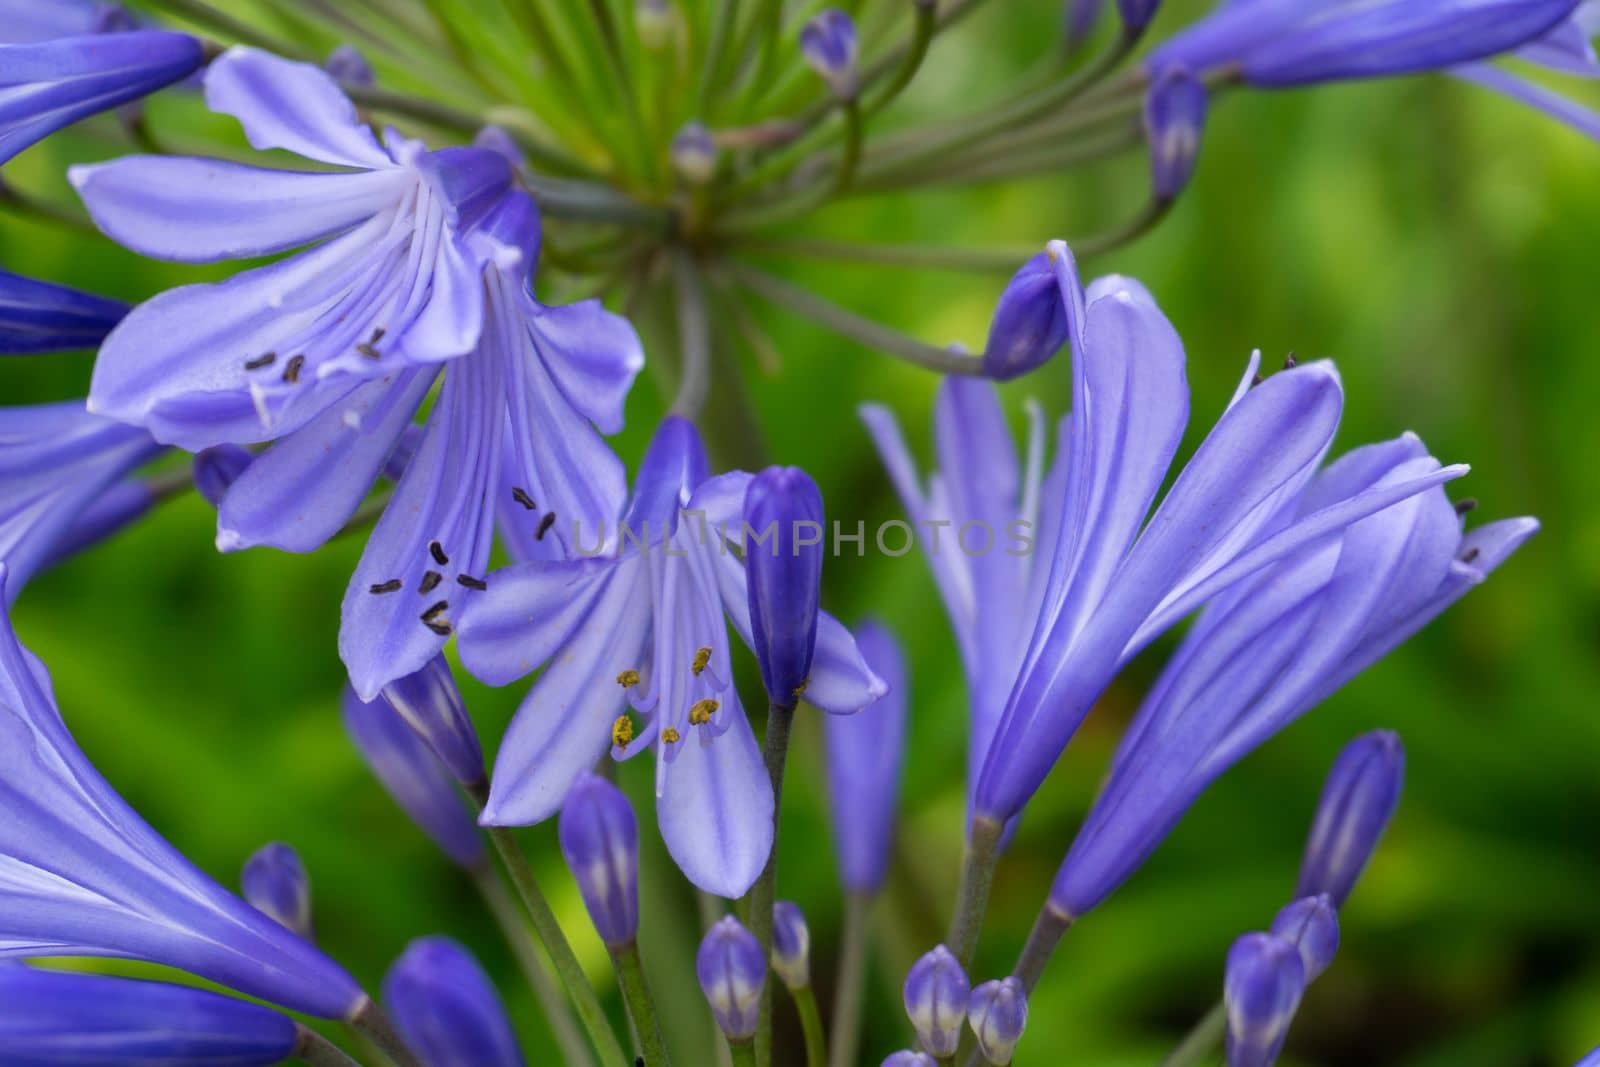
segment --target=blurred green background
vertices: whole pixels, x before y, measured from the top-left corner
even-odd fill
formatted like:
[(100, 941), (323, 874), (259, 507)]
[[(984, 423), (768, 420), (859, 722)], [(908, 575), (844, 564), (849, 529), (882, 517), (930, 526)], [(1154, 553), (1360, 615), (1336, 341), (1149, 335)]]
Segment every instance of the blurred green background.
[[(1376, 726), (1398, 729), (1409, 747), (1407, 794), (1385, 844), (1345, 912), (1341, 957), (1307, 996), (1283, 1062), (1324, 1067), (1565, 1067), (1600, 1040), (1600, 658), (1600, 511), (1592, 471), (1600, 455), (1596, 329), (1599, 146), (1475, 87), (1435, 77), (1291, 93), (1233, 93), (1214, 111), (1197, 178), (1169, 221), (1136, 245), (1085, 264), (1145, 280), (1186, 339), (1194, 399), (1191, 444), (1224, 406), (1250, 348), (1337, 358), (1347, 391), (1341, 448), (1414, 429), (1442, 459), (1474, 464), (1456, 493), (1480, 498), (1482, 518), (1537, 514), (1545, 532), (1446, 617), (1252, 756), (1213, 788), (1130, 885), (1068, 936), (1037, 993), (1018, 1064), (1152, 1065), (1217, 996), (1225, 947), (1242, 931), (1264, 927), (1290, 891), (1322, 776), (1345, 739)], [(308, 558), (257, 550), (225, 559), (213, 550), (209, 508), (194, 497), (172, 503), (128, 535), (35, 580), (14, 610), (21, 635), (52, 666), (63, 710), (86, 751), (139, 810), (203, 867), (231, 885), (245, 856), (269, 839), (293, 842), (311, 869), (323, 943), (371, 988), (410, 937), (444, 931), (467, 941), (498, 976), (539, 1063), (554, 1061), (528, 995), (467, 882), (406, 822), (360, 764), (338, 722), (337, 604), (361, 546), (349, 537)], [(965, 694), (952, 639), (924, 562), (917, 556), (829, 562), (825, 603), (848, 621), (875, 614), (896, 629), (909, 653), (912, 711), (899, 863), (881, 908), (863, 1064), (910, 1040), (897, 999), (905, 964), (941, 937), (960, 855)], [(934, 379), (763, 305), (754, 310), (784, 357), (780, 371), (763, 374), (741, 345), (725, 353), (710, 419), (726, 423), (739, 377), (760, 429), (723, 452), (803, 464), (823, 486), (831, 519), (874, 522), (900, 513), (854, 411), (865, 400), (893, 405), (917, 447), (927, 446)], [(797, 234), (940, 244), (1025, 245), (1095, 232), (1132, 214), (1145, 194), (1144, 162), (1136, 156), (1097, 169), (1011, 184), (847, 202), (792, 229)], [(1131, 713), (1170, 643), (1141, 658), (1111, 689), (1031, 808), (999, 875), (975, 978), (1007, 970)], [(765, 266), (925, 339), (980, 345), (1003, 278), (763, 259)], [(1055, 45), (1059, 4), (999, 3), (938, 47), (901, 115), (967, 107)], [(839, 906), (815, 721), (802, 722), (783, 813), (780, 895), (801, 902), (811, 922), (817, 979), (828, 1004)], [(134, 299), (218, 272), (158, 265), (60, 227), (0, 215), (0, 265)], [(688, 970), (699, 924), (694, 900), (648, 834), (645, 947), (682, 1063), (702, 1063), (709, 1022)], [(18, 185), (65, 199), (64, 164), (119, 151), (94, 122), (29, 152), (6, 171)], [(525, 836), (585, 962), (609, 991), (610, 973), (545, 824)], [(74, 356), (9, 361), (0, 371), (11, 403), (82, 395), (91, 361)], [(617, 447), (631, 466), (663, 405), (661, 382), (644, 375)], [(472, 710), (491, 751), (523, 689), (468, 686)], [(187, 101), (159, 101), (153, 116), (178, 142), (230, 127)], [(1061, 412), (1069, 394), (1065, 360), (1005, 391)], [(649, 823), (648, 766), (638, 762), (621, 773)], [(1175, 3), (1155, 29), (1170, 30), (1197, 6)], [(797, 1033), (780, 995), (781, 1035)]]

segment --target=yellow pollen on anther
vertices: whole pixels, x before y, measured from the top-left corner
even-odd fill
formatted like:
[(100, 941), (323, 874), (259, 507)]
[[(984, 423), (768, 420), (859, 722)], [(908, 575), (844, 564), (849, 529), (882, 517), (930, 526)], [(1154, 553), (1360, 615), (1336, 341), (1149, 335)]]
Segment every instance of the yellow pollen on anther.
[(628, 714), (624, 713), (614, 721), (611, 732), (611, 737), (614, 747), (624, 747), (632, 741), (635, 735), (634, 723)]
[(662, 740), (668, 744), (672, 744), (676, 743), (680, 740), (681, 736), (675, 728), (669, 727), (662, 731), (661, 736)]
[(709, 647), (700, 647), (696, 653), (692, 665), (693, 674), (697, 676), (701, 674), (709, 664), (712, 654), (712, 649)]
[(798, 699), (803, 696), (809, 683), (809, 678), (793, 689), (792, 695)]
[(688, 718), (691, 725), (704, 725), (709, 723), (712, 715), (720, 708), (720, 703), (716, 699), (707, 698), (696, 702), (690, 708)]
[(630, 688), (636, 685), (640, 682), (640, 671), (633, 669), (628, 669), (619, 673), (616, 678), (617, 682), (624, 688)]

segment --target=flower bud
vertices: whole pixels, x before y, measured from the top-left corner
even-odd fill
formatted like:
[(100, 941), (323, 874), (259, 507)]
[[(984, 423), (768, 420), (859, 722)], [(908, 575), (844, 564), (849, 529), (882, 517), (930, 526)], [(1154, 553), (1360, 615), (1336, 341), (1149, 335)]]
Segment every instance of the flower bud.
[(1292, 942), (1271, 933), (1249, 933), (1236, 940), (1228, 955), (1224, 990), (1227, 1013), (1227, 1067), (1270, 1067), (1276, 1061), (1305, 988), (1305, 977), (1299, 950)]
[(810, 985), (809, 966), (809, 931), (802, 911), (794, 902), (778, 901), (774, 906), (774, 915), (772, 941), (772, 967), (788, 989), (797, 990)]
[(1270, 932), (1293, 943), (1300, 952), (1305, 981), (1308, 985), (1324, 972), (1335, 957), (1339, 943), (1339, 927), (1337, 913), (1330, 898), (1326, 894), (1298, 900), (1283, 908), (1274, 919)]
[(968, 1003), (968, 1020), (986, 1062), (998, 1065), (1009, 1064), (1026, 1025), (1028, 1011), (1026, 991), (1020, 978), (1009, 976), (1002, 979), (984, 982), (973, 989)]
[(324, 62), (324, 70), (342, 85), (366, 88), (371, 87), (377, 82), (375, 72), (361, 52), (350, 44), (341, 44), (332, 51)]
[(381, 992), (401, 1035), (425, 1063), (436, 1065), (470, 1065), (474, 1067), (524, 1067), (525, 1062), (499, 994), (477, 960), (461, 945), (447, 937), (425, 937), (412, 942), (386, 975)]
[(405, 721), (428, 745), (450, 773), (464, 786), (470, 789), (484, 785), (486, 775), (480, 743), (446, 659), (441, 653), (420, 670), (390, 683), (383, 690), (383, 696)]
[(1065, 21), (1065, 45), (1068, 55), (1075, 55), (1096, 31), (1104, 14), (1105, 0), (1066, 0)]
[(1002, 381), (1013, 379), (1036, 369), (1054, 356), (1069, 339), (1070, 323), (1051, 260), (1047, 253), (1040, 253), (1027, 261), (1009, 281), (996, 306), (982, 359), (985, 377)]
[(642, 47), (649, 51), (658, 51), (667, 45), (671, 37), (673, 13), (666, 0), (636, 0), (634, 7), (635, 28)]
[(760, 664), (763, 681), (770, 699), (779, 706), (792, 707), (803, 693), (811, 668), (816, 641), (823, 556), (823, 501), (817, 486), (805, 472), (795, 467), (769, 467), (750, 482), (744, 501), (744, 519), (754, 535), (745, 550), (752, 645)]
[(192, 464), (192, 479), (199, 494), (214, 507), (219, 507), (223, 498), (233, 483), (242, 475), (253, 459), (253, 454), (247, 449), (237, 444), (223, 444), (202, 450), (195, 455)]
[(1399, 801), (1404, 775), (1404, 750), (1398, 735), (1388, 731), (1375, 731), (1353, 739), (1339, 755), (1325, 783), (1304, 856), (1295, 896), (1300, 898), (1327, 893), (1336, 909), (1344, 904), (1380, 840)]
[(626, 946), (636, 939), (639, 923), (639, 901), (638, 888), (639, 848), (637, 822), (627, 798), (615, 785), (596, 774), (584, 773), (571, 788), (559, 815), (559, 836), (562, 852), (578, 886), (592, 921), (603, 942), (609, 947)]
[(691, 121), (683, 126), (672, 140), (670, 148), (671, 161), (675, 170), (684, 181), (692, 185), (701, 185), (709, 181), (715, 174), (718, 158), (717, 147), (708, 128), (700, 121)]
[(1174, 200), (1188, 183), (1195, 167), (1207, 115), (1208, 95), (1204, 85), (1184, 68), (1178, 67), (1163, 72), (1150, 91), (1145, 104), (1144, 122), (1151, 160), (1153, 193), (1159, 200)]
[(283, 926), (309, 940), (313, 939), (312, 907), (309, 878), (300, 856), (292, 846), (281, 843), (271, 843), (262, 847), (245, 862), (241, 878), (242, 896), (254, 907)]
[(468, 868), (482, 861), (484, 852), (482, 837), (457, 788), (436, 754), (383, 696), (366, 703), (347, 684), (342, 700), (342, 711), (347, 731), (374, 773), (402, 809), (420, 826), (451, 859)]
[(1127, 33), (1132, 34), (1142, 33), (1154, 17), (1160, 5), (1160, 0), (1117, 0), (1119, 10)]
[(931, 1056), (919, 1051), (911, 1050), (901, 1050), (892, 1053), (883, 1061), (881, 1067), (938, 1067), (937, 1061)]
[(836, 97), (842, 100), (852, 100), (858, 92), (858, 44), (855, 24), (850, 16), (842, 10), (829, 8), (819, 13), (806, 24), (801, 33), (801, 50), (807, 62), (828, 84)]
[(922, 1047), (936, 1058), (951, 1057), (957, 1050), (971, 992), (969, 981), (960, 963), (947, 947), (941, 944), (919, 959), (908, 972), (903, 991), (905, 1009)]
[(756, 1032), (759, 1007), (766, 976), (766, 962), (759, 942), (737, 919), (730, 915), (719, 920), (704, 937), (697, 953), (696, 966), (697, 977), (720, 1028), (730, 1042), (750, 1041)]

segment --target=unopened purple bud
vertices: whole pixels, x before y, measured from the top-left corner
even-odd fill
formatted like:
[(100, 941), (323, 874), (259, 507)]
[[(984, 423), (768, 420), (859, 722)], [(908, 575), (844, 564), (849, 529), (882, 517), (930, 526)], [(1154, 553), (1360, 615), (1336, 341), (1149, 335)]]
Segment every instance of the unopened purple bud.
[(292, 846), (281, 843), (270, 843), (253, 854), (245, 863), (241, 879), (242, 896), (254, 907), (288, 929), (309, 940), (313, 939), (312, 903), (309, 878), (301, 858)]
[(458, 782), (470, 789), (481, 787), (487, 777), (480, 743), (446, 659), (441, 653), (419, 671), (390, 683), (381, 694), (433, 751)]
[(559, 815), (559, 836), (562, 852), (576, 881), (592, 921), (603, 942), (610, 947), (626, 946), (636, 939), (639, 923), (638, 871), (639, 867), (639, 844), (636, 817), (625, 795), (614, 785), (598, 775), (586, 772), (571, 788)]
[(1274, 919), (1270, 932), (1295, 944), (1301, 956), (1305, 981), (1308, 985), (1323, 973), (1335, 958), (1339, 943), (1339, 926), (1337, 912), (1327, 895), (1299, 899), (1283, 908)]
[(1376, 848), (1398, 804), (1404, 777), (1404, 750), (1398, 734), (1388, 731), (1375, 731), (1356, 738), (1340, 753), (1325, 783), (1304, 856), (1295, 897), (1328, 894), (1336, 908), (1343, 906)]
[(1098, 27), (1103, 16), (1106, 0), (1066, 0), (1065, 15), (1065, 45), (1069, 55), (1078, 52), (1093, 34)]
[(375, 701), (363, 702), (348, 684), (341, 701), (346, 729), (374, 773), (403, 810), (457, 863), (468, 868), (482, 862), (484, 850), (481, 835), (455, 784), (436, 754), (381, 694)]
[(794, 902), (778, 901), (774, 907), (772, 942), (772, 967), (788, 989), (796, 990), (810, 986), (809, 961), (810, 940), (808, 927), (801, 909)]
[(769, 698), (779, 706), (793, 707), (804, 691), (811, 669), (816, 640), (823, 555), (823, 499), (813, 479), (796, 467), (770, 467), (751, 480), (744, 501), (744, 519), (752, 535), (745, 549), (752, 642)]
[(636, 31), (642, 46), (649, 51), (658, 51), (670, 41), (672, 30), (672, 11), (667, 0), (636, 0), (634, 7), (634, 18)]
[(901, 1050), (892, 1053), (883, 1060), (881, 1067), (938, 1067), (937, 1061), (931, 1056), (917, 1050)]
[(372, 87), (376, 82), (376, 75), (369, 63), (360, 51), (350, 44), (341, 44), (328, 56), (324, 63), (324, 69), (337, 81), (344, 85), (362, 87)]
[(1002, 293), (995, 309), (983, 355), (984, 376), (996, 380), (1010, 380), (1037, 369), (1058, 353), (1069, 339), (1070, 323), (1048, 253), (1040, 253), (1027, 261), (1013, 276)]
[(199, 494), (214, 507), (219, 507), (229, 488), (244, 472), (252, 462), (253, 454), (242, 446), (234, 444), (222, 444), (203, 450), (195, 455), (192, 465), (192, 479)]
[(922, 1048), (937, 1058), (952, 1056), (957, 1050), (971, 992), (969, 981), (961, 964), (946, 946), (941, 944), (921, 957), (908, 972), (903, 989), (904, 1005)]
[(708, 128), (700, 121), (691, 121), (681, 128), (671, 142), (670, 151), (672, 163), (677, 173), (687, 182), (694, 185), (704, 184), (714, 176), (718, 158), (716, 145)]
[(526, 1067), (503, 1003), (487, 973), (465, 947), (446, 937), (425, 937), (412, 942), (387, 973), (382, 986), (383, 998), (403, 1038), (418, 1054), (421, 1062), (438, 1067)]
[(1009, 1064), (1026, 1025), (1028, 1011), (1026, 991), (1020, 978), (1009, 976), (1003, 979), (987, 981), (974, 988), (970, 997), (968, 1009), (969, 1022), (986, 1062), (998, 1065)]
[(704, 937), (697, 953), (696, 974), (719, 1027), (730, 1042), (750, 1041), (756, 1031), (760, 1000), (765, 982), (767, 966), (760, 943), (737, 919), (730, 915), (719, 920)]
[(1150, 90), (1145, 106), (1144, 123), (1151, 159), (1153, 193), (1159, 200), (1175, 199), (1186, 186), (1194, 170), (1201, 144), (1208, 107), (1208, 96), (1205, 86), (1185, 69), (1180, 67), (1165, 71)]
[(1119, 10), (1127, 33), (1135, 35), (1143, 32), (1155, 15), (1160, 6), (1160, 0), (1117, 0)]
[(844, 100), (854, 99), (858, 90), (858, 44), (855, 23), (843, 10), (829, 8), (814, 16), (803, 28), (800, 39), (802, 52), (807, 62), (829, 85), (837, 98)]
[(1227, 1018), (1227, 1067), (1270, 1067), (1276, 1061), (1304, 991), (1305, 977), (1299, 951), (1293, 943), (1274, 934), (1252, 933), (1238, 938), (1228, 953), (1225, 983)]

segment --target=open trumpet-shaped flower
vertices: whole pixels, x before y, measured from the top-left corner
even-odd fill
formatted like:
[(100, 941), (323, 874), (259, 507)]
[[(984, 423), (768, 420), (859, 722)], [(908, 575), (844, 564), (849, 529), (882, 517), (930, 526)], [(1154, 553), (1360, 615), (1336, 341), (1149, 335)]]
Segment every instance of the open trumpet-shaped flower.
[(515, 517), (517, 543), (564, 542), (572, 530), (612, 519), (626, 491), (624, 471), (598, 434), (621, 428), (623, 398), (643, 359), (633, 329), (592, 301), (558, 309), (539, 305), (530, 291), (540, 232), (539, 212), (527, 195), (509, 191), (510, 165), (500, 153), (480, 147), (428, 151), (391, 133), (381, 147), (326, 73), (247, 49), (234, 49), (212, 64), (205, 82), (211, 107), (238, 116), (256, 147), (282, 147), (346, 171), (310, 173), (267, 170), (203, 160), (136, 157), (72, 172), (81, 194), (103, 230), (146, 254), (191, 261), (226, 259), (320, 243), (296, 256), (221, 283), (175, 289), (135, 309), (102, 349), (90, 401), (96, 409), (186, 447), (275, 440), (231, 485), (219, 508), (219, 546), (227, 551), (261, 544), (302, 552), (319, 547), (349, 520), (405, 439), (413, 418), (447, 363), (443, 387), (348, 589), (343, 608), (340, 649), (358, 693), (370, 701), (386, 683), (424, 668), (447, 639), (466, 599), (482, 588), (496, 512)]
[[(1361, 520), (1250, 577), (1207, 607), (1158, 681), (1119, 747), (1109, 781), (1069, 852), (1052, 890), (1051, 905), (1066, 916), (1079, 916), (1099, 903), (1146, 858), (1202, 790), (1242, 757), (1410, 636), (1486, 577), (1538, 528), (1532, 519), (1502, 520), (1468, 532), (1441, 488), (1435, 488)], [(1355, 450), (1320, 473), (1294, 507), (1300, 515), (1365, 486), (1402, 485), (1439, 466), (1416, 438), (1407, 437)]]
[[(459, 647), (467, 668), (490, 684), (505, 684), (549, 663), (527, 695), (500, 748), (483, 821), (499, 825), (535, 823), (555, 813), (576, 778), (609, 750), (619, 759), (653, 748), (657, 755), (657, 809), (663, 836), (674, 859), (697, 886), (731, 898), (743, 894), (760, 874), (771, 846), (773, 797), (757, 744), (733, 685), (726, 617), (749, 646), (751, 633), (744, 567), (729, 545), (742, 545), (744, 500), (751, 476), (739, 471), (711, 478), (698, 432), (687, 420), (669, 416), (657, 431), (636, 478), (633, 496), (606, 554), (562, 561), (528, 561), (495, 573), (462, 622)], [(866, 666), (843, 624), (823, 613), (805, 696), (828, 712), (855, 712), (882, 693), (882, 685)]]
[(1331, 440), (1343, 403), (1338, 377), (1327, 362), (1297, 366), (1252, 386), (1253, 360), (1234, 400), (1147, 519), (1175, 454), (1189, 413), (1182, 343), (1148, 292), (1134, 280), (1110, 276), (1080, 289), (1070, 251), (1057, 241), (1049, 249), (1067, 314), (1073, 358), (1073, 415), (1059, 424), (1057, 458), (1045, 473), (1042, 418), (1034, 413), (1026, 468), (1019, 464), (993, 390), (982, 384), (945, 382), (935, 426), (942, 470), (923, 491), (908, 452), (888, 416), (871, 408), (864, 413), (916, 526), (945, 532), (942, 547), (930, 535), (925, 542), (957, 636), (971, 690), (973, 733), (970, 756), (975, 813), (1002, 823), (1021, 811), (1098, 697), (1126, 660), (1161, 632), (1242, 577), (1351, 523), (1462, 473), (1464, 468), (1433, 468), (1403, 482), (1354, 487), (1300, 514), (1288, 508), (1311, 478)]
[(7, 616), (0, 611), (0, 803), (7, 815), (0, 823), (0, 956), (89, 955), (139, 959), (175, 967), (292, 1009), (328, 1018), (350, 1018), (366, 1004), (366, 997), (343, 970), (304, 940), (231, 894), (191, 864), (141, 819), (94, 769), (69, 734), (53, 700), (45, 667), (18, 643)]

